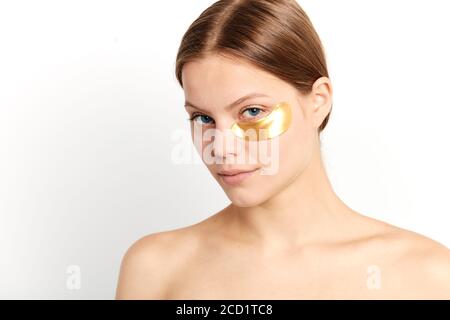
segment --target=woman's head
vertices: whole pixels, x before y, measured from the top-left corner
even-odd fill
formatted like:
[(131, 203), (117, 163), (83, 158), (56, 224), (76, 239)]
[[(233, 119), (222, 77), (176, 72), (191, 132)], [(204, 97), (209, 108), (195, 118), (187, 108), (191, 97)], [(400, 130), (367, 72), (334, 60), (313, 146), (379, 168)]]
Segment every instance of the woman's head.
[[(313, 153), (318, 150), (320, 142), (318, 135), (326, 126), (332, 106), (331, 96), (332, 92), (322, 45), (309, 19), (294, 0), (254, 0), (226, 1), (222, 0), (215, 3), (201, 14), (184, 35), (177, 57), (176, 76), (185, 93), (187, 111), (192, 119), (192, 127), (202, 127), (202, 133), (213, 130), (221, 135), (204, 135), (198, 148), (203, 160), (209, 153), (216, 162), (205, 161), (208, 168), (235, 205), (245, 207), (260, 204), (290, 185), (310, 164)], [(291, 107), (292, 119), (287, 130), (274, 139), (253, 142), (230, 136), (228, 131), (236, 122), (257, 120), (268, 115), (279, 102), (287, 102)], [(232, 178), (221, 177), (220, 172), (236, 169), (245, 171), (270, 167), (277, 169), (263, 175), (259, 169), (240, 183), (232, 183)], [(261, 152), (270, 156), (270, 162), (261, 161)], [(249, 95), (253, 97), (244, 100), (240, 99)], [(225, 146), (231, 141), (231, 148)]]

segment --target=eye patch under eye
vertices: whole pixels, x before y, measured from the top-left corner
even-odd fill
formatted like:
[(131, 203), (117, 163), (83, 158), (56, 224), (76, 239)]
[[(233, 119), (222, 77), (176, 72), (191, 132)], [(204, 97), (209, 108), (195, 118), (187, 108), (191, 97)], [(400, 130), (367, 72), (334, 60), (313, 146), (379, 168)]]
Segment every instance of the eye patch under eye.
[(276, 105), (274, 110), (266, 116), (256, 121), (243, 121), (233, 124), (231, 128), (232, 132), (238, 137), (248, 140), (255, 141), (271, 139), (280, 135), (288, 129), (292, 120), (292, 113), (290, 105), (286, 102), (281, 102)]

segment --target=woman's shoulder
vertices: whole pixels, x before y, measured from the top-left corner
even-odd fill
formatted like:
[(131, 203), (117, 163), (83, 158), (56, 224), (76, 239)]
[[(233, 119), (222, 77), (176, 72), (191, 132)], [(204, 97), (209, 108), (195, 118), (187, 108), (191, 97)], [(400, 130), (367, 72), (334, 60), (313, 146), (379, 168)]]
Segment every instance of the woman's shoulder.
[[(388, 252), (390, 251), (401, 254), (401, 258), (403, 258), (407, 261), (420, 262), (432, 264), (435, 263), (448, 263), (450, 267), (450, 250), (443, 244), (420, 233), (416, 232), (393, 225), (392, 224), (384, 223), (385, 227), (384, 232), (379, 233), (379, 239), (385, 246)], [(448, 269), (449, 273), (450, 276), (450, 269)]]
[(414, 298), (441, 298), (450, 299), (450, 251), (446, 246), (439, 242), (419, 233), (389, 224), (380, 222), (383, 226), (382, 231), (372, 239), (370, 247), (375, 256), (382, 263), (381, 271), (385, 280), (386, 290), (404, 292), (405, 285), (411, 290), (410, 295)]
[(181, 267), (185, 266), (188, 257), (194, 255), (201, 243), (201, 222), (190, 226), (169, 230), (152, 233), (139, 238), (132, 243), (123, 255), (120, 267), (119, 279), (116, 292), (116, 299), (163, 299), (167, 290), (168, 286)]

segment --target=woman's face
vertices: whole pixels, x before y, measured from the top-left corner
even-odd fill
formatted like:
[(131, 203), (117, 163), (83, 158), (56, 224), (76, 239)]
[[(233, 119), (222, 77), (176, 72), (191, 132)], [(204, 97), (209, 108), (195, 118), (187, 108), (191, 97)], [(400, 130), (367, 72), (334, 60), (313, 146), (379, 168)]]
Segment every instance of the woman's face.
[[(186, 102), (186, 109), (191, 119), (192, 138), (203, 161), (211, 173), (221, 186), (233, 204), (240, 207), (248, 207), (260, 204), (277, 194), (296, 180), (309, 164), (314, 150), (318, 144), (317, 129), (326, 115), (315, 111), (314, 103), (318, 101), (313, 95), (303, 96), (293, 86), (258, 68), (241, 60), (233, 60), (217, 55), (211, 55), (205, 58), (187, 63), (183, 68), (182, 78)], [(270, 139), (255, 141), (244, 140), (234, 135), (230, 129), (235, 123), (244, 121), (248, 122), (256, 121), (270, 114), (276, 105), (281, 102), (287, 102), (291, 108), (291, 121), (286, 131)], [(253, 171), (232, 176), (233, 170)], [(241, 98), (249, 95), (252, 97), (242, 100)], [(233, 103), (241, 99), (237, 104)]]

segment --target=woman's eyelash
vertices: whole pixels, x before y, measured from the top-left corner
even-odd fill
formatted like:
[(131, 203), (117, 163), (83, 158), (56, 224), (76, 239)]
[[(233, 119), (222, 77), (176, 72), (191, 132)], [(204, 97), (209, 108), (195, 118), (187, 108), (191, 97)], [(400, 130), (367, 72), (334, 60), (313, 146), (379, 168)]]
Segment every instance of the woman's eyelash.
[(192, 121), (194, 121), (197, 117), (201, 116), (205, 116), (212, 119), (212, 118), (204, 114), (196, 113), (195, 112), (192, 116), (187, 119), (187, 120)]
[(246, 108), (241, 112), (240, 113), (241, 117), (245, 112), (253, 110), (257, 110), (258, 112), (256, 115), (248, 117), (244, 117), (243, 121), (252, 121), (255, 119), (259, 119), (266, 114), (267, 114), (267, 109), (259, 105), (254, 105)]
[(244, 108), (240, 113), (241, 114), (245, 112), (246, 111), (253, 109), (258, 109), (262, 111), (266, 110), (260, 105), (256, 104), (257, 105), (250, 105)]
[[(256, 109), (257, 109), (263, 112), (266, 110), (259, 105), (248, 105), (250, 106), (246, 106), (239, 114), (241, 115), (247, 111), (249, 110)], [(200, 113), (195, 113), (186, 120), (193, 121), (198, 117), (200, 116), (204, 116), (209, 118), (213, 120), (213, 118), (204, 114)]]

